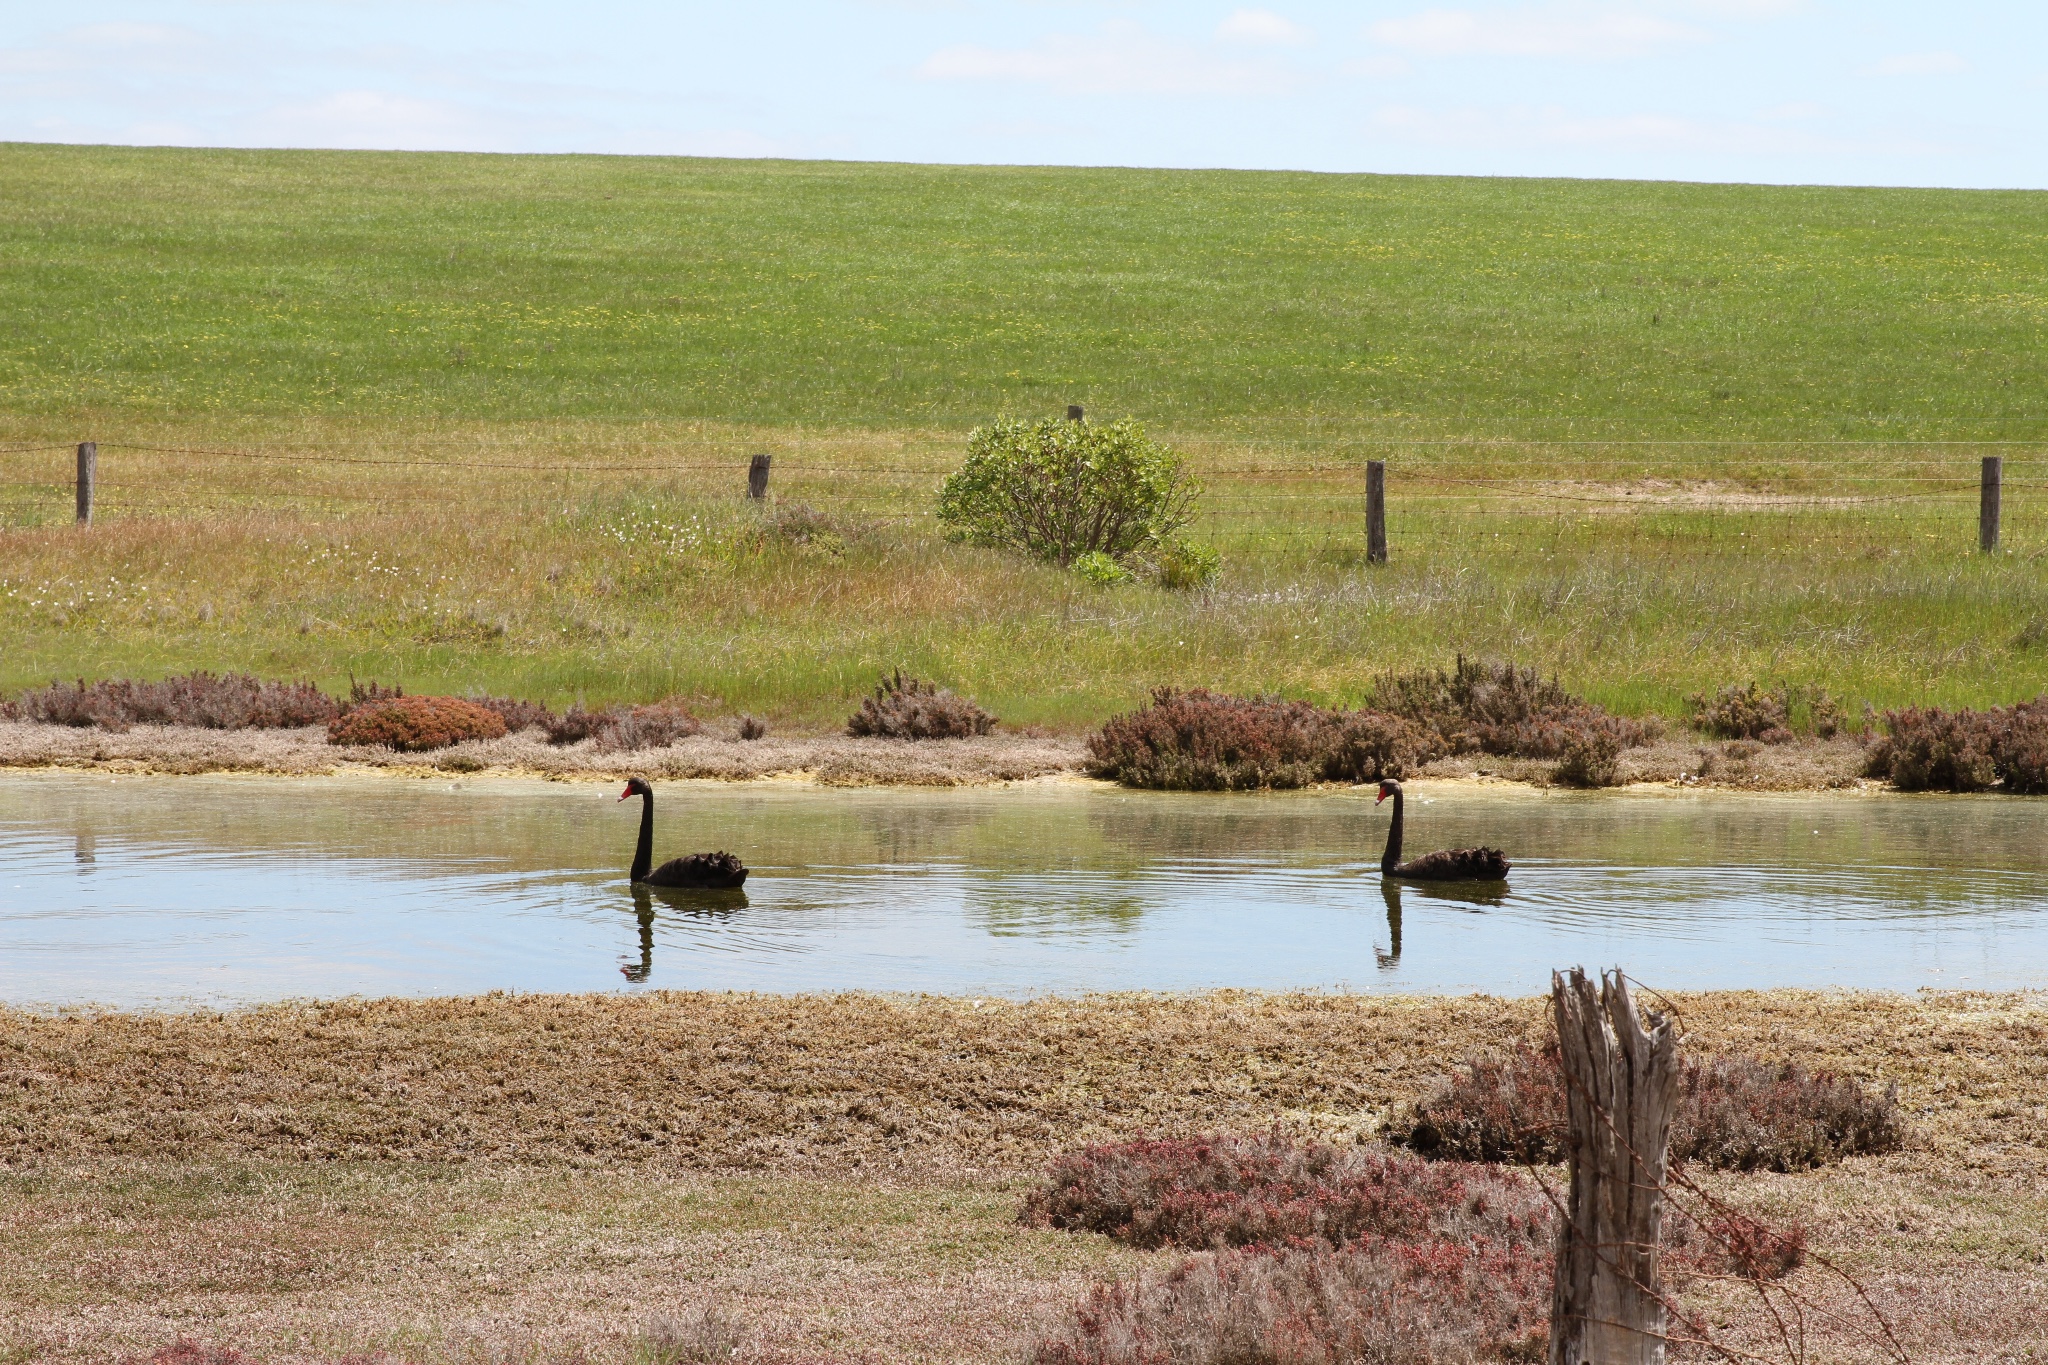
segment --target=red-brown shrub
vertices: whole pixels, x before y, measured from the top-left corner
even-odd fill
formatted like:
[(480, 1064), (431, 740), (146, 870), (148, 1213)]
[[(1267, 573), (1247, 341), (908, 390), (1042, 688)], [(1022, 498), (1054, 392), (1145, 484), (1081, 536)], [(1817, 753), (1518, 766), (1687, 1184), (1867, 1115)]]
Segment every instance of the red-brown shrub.
[(328, 743), (339, 745), (382, 745), (403, 751), (424, 751), (445, 747), (467, 740), (500, 738), (507, 733), (506, 721), (497, 713), (475, 703), (452, 697), (406, 696), (362, 704), (329, 724)]
[(253, 1365), (251, 1359), (233, 1348), (204, 1346), (192, 1340), (181, 1338), (172, 1345), (161, 1348), (147, 1357), (129, 1357), (125, 1365)]
[(543, 723), (550, 745), (563, 746), (591, 738), (615, 724), (620, 714), (619, 708), (610, 708), (593, 711), (585, 709), (580, 702), (572, 705), (567, 712), (551, 717)]
[(1268, 698), (1245, 699), (1196, 689), (1155, 688), (1150, 703), (1136, 712), (1112, 718), (1088, 743), (1091, 772), (1129, 786), (1165, 790), (1245, 790), (1263, 788), (1297, 788), (1316, 782), (1324, 770), (1330, 714), (1309, 703)]
[(1426, 1156), (1459, 1161), (1547, 1164), (1560, 1158), (1568, 1119), (1558, 1051), (1554, 1042), (1541, 1054), (1524, 1042), (1504, 1056), (1479, 1056), (1467, 1060), (1436, 1093), (1417, 1103), (1396, 1140)]
[(973, 737), (990, 734), (998, 720), (975, 702), (929, 682), (904, 676), (899, 669), (879, 683), (874, 694), (863, 700), (860, 710), (847, 720), (847, 734), (856, 737), (878, 737), (916, 740)]
[(612, 722), (598, 730), (594, 737), (593, 749), (602, 752), (619, 752), (668, 746), (678, 739), (699, 734), (704, 727), (687, 709), (665, 702), (628, 708), (610, 713)]
[[(1794, 1062), (1771, 1063), (1737, 1056), (1685, 1060), (1670, 1145), (1671, 1157), (1727, 1169), (1788, 1171), (1832, 1164), (1849, 1156), (1895, 1151), (1904, 1140), (1904, 1118), (1893, 1091), (1873, 1092), (1850, 1078), (1808, 1071)], [(1555, 1043), (1542, 1052), (1523, 1044), (1504, 1058), (1479, 1058), (1467, 1063), (1436, 1093), (1417, 1105), (1399, 1140), (1423, 1154), (1461, 1161), (1545, 1162), (1560, 1159), (1566, 1122), (1564, 1084)]]
[(22, 718), (45, 723), (123, 731), (136, 724), (185, 725), (214, 729), (291, 728), (327, 723), (338, 714), (337, 704), (310, 682), (272, 683), (244, 674), (214, 675), (203, 671), (151, 682), (120, 679), (97, 682), (58, 683), (22, 695), (14, 709)]
[(558, 717), (552, 715), (542, 722), (550, 744), (562, 746), (588, 739), (594, 741), (592, 747), (599, 752), (618, 752), (666, 746), (678, 739), (702, 733), (702, 725), (689, 711), (671, 701), (640, 706), (616, 706), (594, 711), (584, 709), (580, 703)]
[(1271, 1135), (1130, 1140), (1086, 1147), (1058, 1158), (1045, 1184), (1028, 1194), (1019, 1218), (1029, 1225), (1103, 1233), (1142, 1248), (1173, 1246), (1198, 1249), (1318, 1242), (1342, 1246), (1373, 1237), (1402, 1239), (1487, 1237), (1498, 1241), (1548, 1245), (1551, 1206), (1520, 1173), (1480, 1164), (1437, 1162), (1375, 1148), (1344, 1147)]
[(1553, 780), (1564, 785), (1593, 788), (1612, 786), (1620, 783), (1619, 760), (1622, 746), (1619, 737), (1607, 730), (1591, 726), (1566, 735), (1559, 753), (1559, 760), (1553, 772)]
[(1789, 742), (1794, 736), (1790, 726), (1791, 697), (1789, 688), (1781, 687), (1773, 691), (1762, 690), (1754, 681), (1744, 687), (1724, 687), (1711, 698), (1702, 692), (1687, 697), (1688, 716), (1696, 727), (1721, 738), (1758, 741), (1769, 744)]
[(1438, 669), (1384, 675), (1375, 682), (1374, 706), (1435, 729), (1453, 749), (1532, 758), (1560, 758), (1574, 739), (1602, 733), (1620, 750), (1654, 742), (1662, 729), (1657, 719), (1635, 720), (1615, 715), (1564, 690), (1554, 679), (1546, 683), (1536, 670), (1505, 663), (1470, 662), (1460, 654), (1450, 674)]
[(1485, 1361), (1541, 1361), (1547, 1345), (1550, 1258), (1518, 1244), (1374, 1241), (1350, 1247), (1240, 1251), (1191, 1256), (1163, 1275), (1145, 1275), (1096, 1285), (1070, 1317), (1034, 1343), (1032, 1365), (1433, 1365)]
[(1388, 778), (1403, 779), (1450, 750), (1442, 736), (1433, 729), (1397, 715), (1370, 710), (1333, 713), (1325, 727), (1322, 775), (1330, 780), (1364, 783)]
[(1865, 758), (1865, 776), (1887, 779), (1901, 790), (1979, 791), (1992, 785), (1998, 776), (1993, 755), (1993, 727), (1985, 714), (1967, 709), (1949, 712), (1934, 708), (1908, 707), (1883, 713), (1887, 733), (1871, 739)]
[(1351, 712), (1274, 698), (1239, 698), (1198, 689), (1156, 688), (1147, 707), (1112, 719), (1089, 742), (1091, 772), (1131, 786), (1183, 790), (1232, 790), (1299, 787), (1320, 780), (1363, 782), (1408, 775), (1432, 760), (1452, 751), (1560, 759), (1557, 780), (1578, 785), (1610, 785), (1618, 780), (1618, 754), (1656, 739), (1659, 723), (1618, 717), (1570, 695), (1529, 669), (1469, 662), (1461, 656), (1451, 674), (1438, 670), (1384, 675), (1376, 684), (1374, 707)]
[(2018, 794), (2048, 794), (2048, 695), (1999, 712), (1993, 743), (1994, 764), (2006, 791)]
[(545, 728), (553, 716), (551, 709), (544, 703), (488, 696), (466, 698), (476, 704), (499, 715), (506, 725), (507, 733), (517, 733), (532, 728)]
[(2001, 782), (2005, 790), (2016, 794), (2048, 794), (2048, 695), (2008, 708), (1942, 710), (1910, 707), (1883, 713), (1887, 734), (1867, 739), (1865, 776), (1888, 779), (1901, 790), (1979, 791)]
[(1761, 1281), (1780, 1280), (1805, 1263), (1808, 1237), (1804, 1224), (1779, 1229), (1735, 1210), (1708, 1211), (1704, 1223), (1693, 1217), (1688, 1208), (1667, 1200), (1662, 1223), (1660, 1267), (1671, 1282), (1679, 1286), (1694, 1276), (1729, 1277)]

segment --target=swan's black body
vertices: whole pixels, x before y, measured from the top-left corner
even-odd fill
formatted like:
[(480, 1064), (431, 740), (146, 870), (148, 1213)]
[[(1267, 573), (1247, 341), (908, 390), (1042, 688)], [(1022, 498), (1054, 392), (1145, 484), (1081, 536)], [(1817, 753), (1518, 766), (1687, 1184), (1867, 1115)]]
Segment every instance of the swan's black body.
[(1395, 805), (1381, 864), (1383, 876), (1407, 880), (1438, 881), (1503, 881), (1512, 867), (1505, 855), (1498, 849), (1479, 847), (1433, 852), (1405, 863), (1400, 861), (1403, 832), (1404, 798), (1399, 782), (1389, 779), (1381, 782), (1376, 804), (1392, 796)]
[(630, 875), (633, 885), (693, 889), (728, 889), (741, 887), (749, 871), (734, 854), (722, 852), (690, 854), (651, 868), (653, 819), (651, 787), (643, 778), (631, 778), (619, 801), (638, 794), (643, 803), (638, 841)]

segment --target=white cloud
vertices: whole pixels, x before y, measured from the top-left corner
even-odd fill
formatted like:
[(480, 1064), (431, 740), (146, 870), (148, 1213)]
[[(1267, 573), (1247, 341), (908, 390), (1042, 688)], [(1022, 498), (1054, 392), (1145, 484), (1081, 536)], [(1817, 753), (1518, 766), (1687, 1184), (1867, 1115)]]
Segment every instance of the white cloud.
[(355, 90), (336, 93), (311, 102), (277, 107), (252, 120), (250, 131), (258, 141), (290, 146), (392, 150), (493, 150), (498, 140), (492, 134), (509, 131), (456, 104), (371, 90)]
[(1387, 106), (1371, 118), (1372, 127), (1406, 141), (1491, 149), (1528, 148), (1583, 148), (1667, 155), (1680, 152), (1770, 156), (1880, 152), (1920, 158), (1949, 150), (1919, 139), (1879, 143), (1844, 140), (1797, 129), (1736, 120), (1700, 120), (1655, 113), (1602, 116), (1576, 115), (1560, 107), (1465, 108), (1439, 112), (1412, 106)]
[(1963, 57), (1951, 52), (1927, 52), (1900, 55), (1884, 59), (1864, 69), (1863, 74), (1881, 76), (1907, 76), (1956, 74), (1969, 70), (1969, 64)]
[(1268, 59), (1245, 60), (1219, 57), (1201, 49), (1153, 36), (1132, 22), (1118, 21), (1104, 25), (1097, 35), (1083, 38), (1055, 34), (1031, 48), (1003, 50), (971, 45), (954, 46), (935, 53), (917, 68), (917, 75), (928, 80), (1002, 81), (1049, 85), (1068, 92), (1099, 94), (1268, 94), (1298, 89), (1301, 77)]
[(1296, 45), (1306, 41), (1309, 35), (1307, 30), (1282, 16), (1265, 9), (1237, 9), (1218, 25), (1217, 37), (1226, 41), (1262, 45)]
[(1387, 79), (1398, 78), (1409, 74), (1411, 68), (1409, 62), (1399, 57), (1381, 55), (1344, 61), (1339, 67), (1340, 73), (1347, 76)]
[(1684, 0), (1678, 7), (1684, 10), (1712, 17), (1742, 19), (1767, 19), (1800, 12), (1807, 7), (1806, 0)]
[(1569, 5), (1536, 8), (1480, 10), (1429, 9), (1404, 18), (1381, 21), (1367, 30), (1374, 39), (1391, 47), (1428, 56), (1501, 56), (1606, 59), (1642, 56), (1660, 48), (1703, 41), (1711, 35), (1694, 26), (1639, 11)]

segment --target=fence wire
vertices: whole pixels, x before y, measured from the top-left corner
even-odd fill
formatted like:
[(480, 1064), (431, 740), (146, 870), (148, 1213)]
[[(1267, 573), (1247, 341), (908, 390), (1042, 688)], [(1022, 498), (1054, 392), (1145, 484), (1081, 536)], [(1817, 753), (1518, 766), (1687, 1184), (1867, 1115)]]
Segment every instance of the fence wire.
[[(1531, 439), (1389, 437), (1360, 440), (1357, 450), (1396, 448), (1436, 453), (1387, 458), (1387, 517), (1395, 535), (1448, 527), (1492, 541), (1557, 541), (1576, 524), (1650, 538), (1662, 535), (1659, 518), (1740, 525), (1751, 518), (1806, 516), (1819, 537), (1829, 519), (1937, 514), (1964, 519), (1978, 507), (1981, 468), (1959, 451), (1998, 449), (2004, 462), (2004, 535), (2038, 536), (2038, 493), (2048, 485), (2048, 442), (1974, 438), (1896, 439), (1825, 438)], [(316, 519), (424, 509), (527, 514), (585, 509), (620, 496), (741, 499), (750, 455), (773, 442), (749, 441), (698, 443), (590, 442), (593, 459), (506, 459), (521, 442), (424, 438), (420, 440), (184, 444), (98, 443), (95, 519), (275, 514)], [(1292, 460), (1258, 456), (1190, 462), (1206, 527), (1222, 541), (1329, 546), (1336, 537), (1364, 535), (1366, 459), (1315, 455)], [(770, 498), (897, 524), (930, 524), (936, 487), (958, 462), (950, 450), (923, 462), (895, 451), (864, 461), (839, 450), (805, 450), (772, 449)], [(0, 527), (49, 526), (71, 518), (76, 493), (71, 444), (0, 446)], [(1687, 535), (1743, 535), (1688, 525)], [(1626, 456), (1598, 453), (1611, 447), (1644, 452)]]

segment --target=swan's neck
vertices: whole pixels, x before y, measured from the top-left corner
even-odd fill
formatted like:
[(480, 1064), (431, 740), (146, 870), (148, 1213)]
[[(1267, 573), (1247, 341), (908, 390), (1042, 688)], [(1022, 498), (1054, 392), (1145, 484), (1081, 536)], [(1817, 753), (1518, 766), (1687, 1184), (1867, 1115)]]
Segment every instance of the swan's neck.
[(1404, 795), (1398, 787), (1392, 795), (1393, 810), (1386, 844), (1381, 863), (1383, 874), (1390, 874), (1398, 867), (1400, 859), (1403, 833)]
[(651, 791), (642, 795), (642, 812), (637, 845), (629, 877), (630, 882), (637, 883), (644, 881), (652, 867), (652, 843), (653, 821)]

